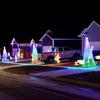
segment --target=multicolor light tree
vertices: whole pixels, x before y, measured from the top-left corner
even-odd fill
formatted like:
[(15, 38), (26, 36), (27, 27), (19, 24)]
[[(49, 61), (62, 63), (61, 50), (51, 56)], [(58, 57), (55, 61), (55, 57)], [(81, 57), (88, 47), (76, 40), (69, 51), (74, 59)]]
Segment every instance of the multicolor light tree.
[(90, 47), (89, 41), (87, 37), (85, 39), (85, 46), (84, 55), (82, 67), (88, 68), (91, 67), (96, 67), (96, 65), (93, 57), (92, 50), (93, 52), (93, 47)]
[(32, 45), (33, 47), (32, 52), (31, 57), (32, 55), (32, 63), (37, 63), (38, 59), (38, 54), (36, 45), (34, 39)]

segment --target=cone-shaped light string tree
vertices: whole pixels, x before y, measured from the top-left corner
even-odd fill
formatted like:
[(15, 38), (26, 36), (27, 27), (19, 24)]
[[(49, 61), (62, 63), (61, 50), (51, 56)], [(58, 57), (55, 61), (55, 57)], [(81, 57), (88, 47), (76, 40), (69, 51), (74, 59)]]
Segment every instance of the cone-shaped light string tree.
[(6, 62), (7, 60), (7, 53), (5, 45), (3, 49), (2, 61), (2, 62)]
[(90, 47), (89, 41), (87, 37), (85, 39), (85, 46), (84, 55), (82, 67), (88, 68), (92, 67), (96, 67), (96, 65), (93, 57), (92, 50), (93, 52), (93, 47)]
[(33, 44), (32, 42), (32, 48), (33, 46), (32, 51), (32, 55), (31, 53), (32, 59), (32, 63), (37, 63), (38, 61), (38, 54), (36, 45), (34, 40), (32, 40)]

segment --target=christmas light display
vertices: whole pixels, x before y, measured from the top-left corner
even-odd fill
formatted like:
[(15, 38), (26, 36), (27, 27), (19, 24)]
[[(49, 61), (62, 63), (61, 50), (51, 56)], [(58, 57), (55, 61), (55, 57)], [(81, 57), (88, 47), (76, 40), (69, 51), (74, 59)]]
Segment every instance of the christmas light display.
[(31, 57), (32, 55), (32, 63), (37, 63), (38, 59), (38, 55), (37, 48), (35, 44), (35, 41), (32, 45), (33, 47)]
[(86, 36), (85, 42), (85, 46), (84, 55), (82, 67), (88, 68), (92, 67), (96, 67), (96, 65), (93, 57), (92, 50), (93, 52), (93, 47), (90, 47), (89, 41), (87, 37)]
[(7, 53), (5, 45), (3, 49), (2, 61), (3, 62), (7, 62)]
[(60, 63), (60, 59), (59, 61), (60, 57), (59, 53), (55, 53), (55, 57), (54, 60), (58, 63)]

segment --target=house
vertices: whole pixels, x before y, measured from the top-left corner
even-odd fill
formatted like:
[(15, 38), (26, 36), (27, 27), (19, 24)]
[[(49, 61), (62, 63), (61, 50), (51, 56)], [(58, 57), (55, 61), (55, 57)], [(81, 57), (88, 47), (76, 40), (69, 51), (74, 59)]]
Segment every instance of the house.
[(19, 54), (20, 58), (30, 58), (31, 57), (32, 47), (30, 43), (17, 43), (17, 42), (15, 38), (13, 38), (11, 43), (12, 47), (12, 57), (14, 57)]
[(19, 49), (20, 47), (21, 58), (28, 58), (26, 59), (31, 58), (31, 50), (32, 52), (30, 43), (18, 43)]
[(90, 45), (91, 46), (93, 46), (93, 50), (96, 51), (100, 51), (100, 26), (96, 21), (92, 21), (88, 27), (83, 30), (79, 36), (79, 38), (80, 36), (82, 40), (81, 44), (82, 42), (82, 56), (84, 52), (84, 49), (85, 45), (84, 47), (85, 41), (85, 37), (88, 37)]
[[(43, 57), (41, 58), (45, 59), (52, 55), (54, 57), (55, 52), (58, 52), (59, 51), (60, 53), (60, 57), (63, 58), (68, 58), (72, 57), (75, 53), (78, 53), (79, 55), (80, 51), (81, 43), (81, 39), (78, 37), (72, 37), (72, 35), (70, 39), (66, 34), (66, 37), (64, 33), (64, 36), (62, 33), (60, 36), (55, 33), (54, 34), (51, 30), (47, 30), (45, 34), (44, 32), (44, 34), (40, 39), (38, 43), (36, 43), (37, 48), (38, 52), (41, 56), (40, 58)], [(19, 55), (21, 51), (21, 58), (31, 58), (32, 48), (32, 41), (33, 41), (32, 39), (30, 43), (17, 43), (16, 41), (17, 48), (16, 46), (16, 51), (18, 55)], [(14, 43), (12, 43), (12, 50), (14, 49), (13, 47)], [(60, 51), (62, 51), (61, 53)], [(45, 53), (47, 54), (44, 54)]]
[[(67, 37), (66, 39), (65, 33), (63, 37), (63, 34), (59, 36), (51, 31), (52, 30), (47, 30), (45, 34), (41, 37), (39, 41), (41, 42), (42, 47), (41, 51), (43, 52), (41, 53), (47, 52), (51, 52), (55, 51), (55, 49), (60, 51), (60, 50), (64, 49), (69, 50), (75, 49), (73, 50), (77, 49), (80, 49), (81, 45), (81, 39), (77, 37), (71, 38)], [(74, 42), (74, 46), (73, 44)]]

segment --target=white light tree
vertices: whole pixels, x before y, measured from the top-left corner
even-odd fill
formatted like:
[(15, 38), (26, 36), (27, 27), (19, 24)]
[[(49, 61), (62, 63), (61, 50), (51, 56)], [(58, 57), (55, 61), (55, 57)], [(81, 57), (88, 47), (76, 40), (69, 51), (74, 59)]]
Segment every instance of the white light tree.
[(5, 62), (7, 61), (7, 53), (5, 45), (3, 49), (2, 61)]

